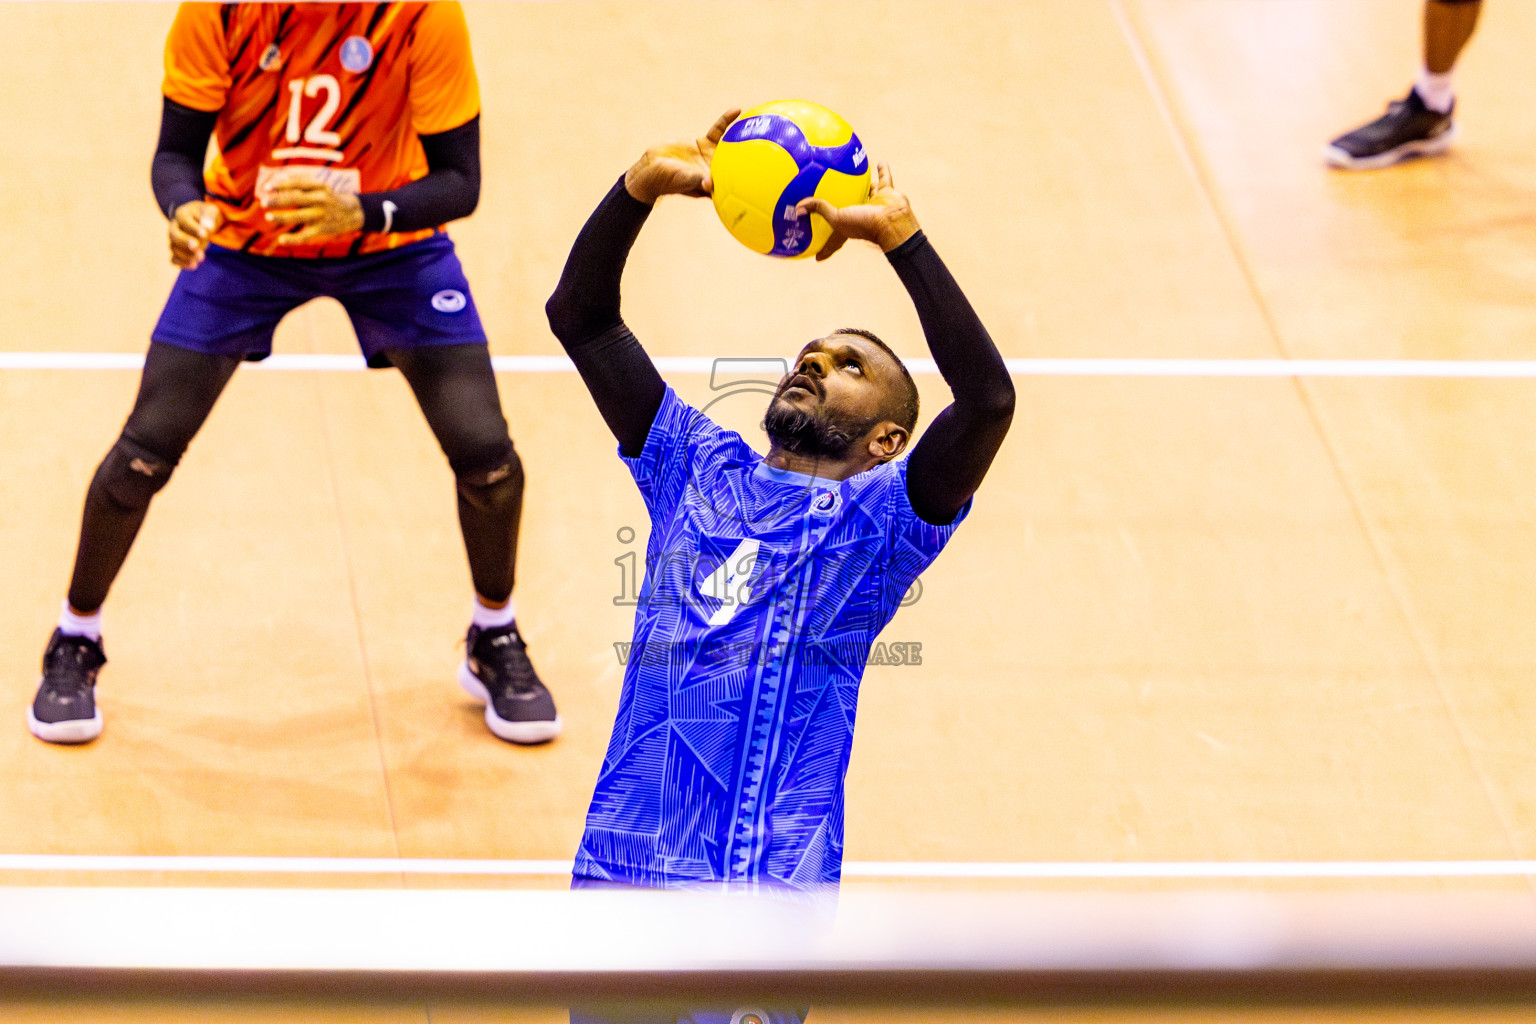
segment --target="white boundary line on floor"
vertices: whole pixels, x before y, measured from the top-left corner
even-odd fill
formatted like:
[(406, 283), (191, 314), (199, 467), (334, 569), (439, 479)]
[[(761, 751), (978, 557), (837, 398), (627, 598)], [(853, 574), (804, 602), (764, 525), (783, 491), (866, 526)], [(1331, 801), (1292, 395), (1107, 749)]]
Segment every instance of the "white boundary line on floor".
[[(1536, 876), (1536, 860), (1453, 860), (1441, 861), (1080, 862), (846, 862), (843, 869), (844, 878), (921, 879), (1087, 880), (1206, 879), (1306, 879), (1499, 878)], [(0, 872), (58, 872), (334, 874), (380, 874), (516, 876), (550, 877), (568, 875), (573, 865), (567, 860), (509, 860), (219, 856), (192, 856), (0, 854)]]
[[(1536, 360), (1301, 359), (1129, 358), (1100, 358), (1026, 358), (1005, 360), (1010, 372), (1017, 376), (1174, 377), (1294, 378), (1299, 377), (1536, 379)], [(136, 353), (0, 352), (0, 370), (139, 370), (144, 356)], [(278, 354), (250, 366), (263, 371), (358, 372), (367, 369), (361, 357), (356, 355)], [(495, 370), (508, 373), (574, 373), (573, 365), (565, 356), (546, 355), (494, 356)], [(717, 361), (712, 357), (658, 357), (653, 360), (663, 373), (711, 373)], [(910, 359), (906, 364), (914, 374), (932, 374), (938, 372), (932, 359)]]

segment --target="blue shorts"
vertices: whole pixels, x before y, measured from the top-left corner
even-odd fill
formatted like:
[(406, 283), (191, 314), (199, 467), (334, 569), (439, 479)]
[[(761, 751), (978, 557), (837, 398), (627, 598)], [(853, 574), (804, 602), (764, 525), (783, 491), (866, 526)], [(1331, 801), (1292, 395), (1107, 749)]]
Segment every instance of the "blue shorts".
[(388, 251), (336, 258), (302, 258), (259, 256), (211, 245), (200, 267), (180, 272), (151, 339), (193, 351), (258, 360), (270, 355), (274, 328), (286, 313), (312, 299), (325, 296), (337, 299), (347, 312), (369, 366), (388, 366), (387, 350), (451, 344), (485, 344), (487, 339), (454, 246), (446, 234), (440, 234)]

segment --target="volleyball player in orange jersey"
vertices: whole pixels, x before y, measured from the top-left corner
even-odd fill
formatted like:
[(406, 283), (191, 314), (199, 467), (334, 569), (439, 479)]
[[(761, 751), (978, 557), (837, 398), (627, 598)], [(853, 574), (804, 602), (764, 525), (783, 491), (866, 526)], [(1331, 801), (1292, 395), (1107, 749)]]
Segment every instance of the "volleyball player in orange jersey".
[[(32, 733), (49, 742), (86, 742), (103, 730), (94, 687), (103, 663), (99, 611), (148, 510), (240, 362), (269, 355), (274, 327), (286, 312), (318, 296), (333, 296), (346, 309), (370, 367), (396, 366), (405, 376), (456, 477), (459, 517), (476, 596), (459, 683), (486, 705), (486, 722), (497, 736), (519, 743), (547, 742), (561, 730), (554, 702), (529, 662), (511, 602), (524, 475), (502, 414), (485, 335), (463, 272), (442, 224), (473, 212), (479, 196), (479, 95), (463, 13), (456, 2), (182, 4), (167, 40), (162, 122), (151, 174), (155, 197), (168, 218), (172, 261), (182, 269), (151, 339), (136, 404), (89, 487), (69, 594), (43, 660), (43, 678), (27, 718)], [(204, 170), (210, 136), (219, 153)]]

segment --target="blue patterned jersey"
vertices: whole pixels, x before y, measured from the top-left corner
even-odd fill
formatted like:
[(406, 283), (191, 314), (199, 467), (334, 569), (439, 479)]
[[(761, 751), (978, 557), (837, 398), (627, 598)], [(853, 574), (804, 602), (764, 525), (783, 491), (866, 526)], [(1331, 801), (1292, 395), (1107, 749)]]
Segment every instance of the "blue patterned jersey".
[(843, 793), (854, 728), (858, 690), (868, 651), (914, 581), (941, 551), (970, 505), (949, 526), (934, 526), (919, 519), (906, 496), (906, 460), (893, 461), (839, 482), (774, 470), (737, 434), (719, 426), (668, 390), (639, 457), (624, 459), (640, 488), (652, 521), (647, 563), (614, 731), (604, 759), (574, 867), (578, 876), (657, 887), (686, 887), (701, 883), (753, 890), (774, 887), (822, 893), (838, 885), (843, 851)]

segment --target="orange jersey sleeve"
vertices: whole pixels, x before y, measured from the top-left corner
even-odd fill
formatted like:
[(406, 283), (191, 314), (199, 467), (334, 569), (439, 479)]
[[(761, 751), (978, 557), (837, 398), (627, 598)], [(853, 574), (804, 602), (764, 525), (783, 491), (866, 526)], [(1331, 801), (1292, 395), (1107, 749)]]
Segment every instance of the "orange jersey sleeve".
[(220, 3), (182, 3), (179, 7), (166, 44), (163, 94), (175, 102), (194, 109), (207, 112), (219, 111), (224, 107), (231, 82), (230, 65), (225, 46), (225, 32)]
[(451, 0), (434, 0), (427, 4), (415, 31), (410, 60), (410, 98), (412, 126), (418, 135), (436, 134), (464, 125), (480, 112), (480, 95), (470, 47), (468, 28), (460, 4)]

